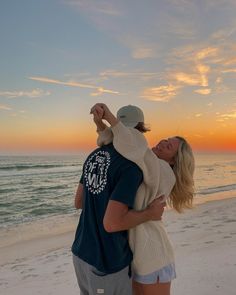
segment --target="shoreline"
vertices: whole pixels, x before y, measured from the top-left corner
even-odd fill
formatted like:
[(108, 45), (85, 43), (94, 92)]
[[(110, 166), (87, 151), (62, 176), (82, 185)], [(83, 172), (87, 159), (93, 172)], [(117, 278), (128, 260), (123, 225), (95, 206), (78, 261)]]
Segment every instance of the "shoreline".
[[(176, 261), (177, 279), (172, 282), (172, 293), (176, 295), (186, 294), (197, 295), (201, 294), (208, 295), (220, 295), (224, 294), (231, 295), (235, 295), (236, 239), (236, 195), (230, 198), (205, 202), (198, 205), (192, 210), (186, 210), (184, 214), (179, 214), (171, 210), (167, 210), (163, 219), (168, 233), (175, 250)], [(4, 295), (30, 295), (34, 294), (53, 295), (63, 295), (66, 293), (73, 295), (79, 294), (79, 290), (77, 284), (72, 262), (72, 257), (70, 249), (74, 236), (74, 230), (56, 235), (47, 236), (43, 238), (34, 239), (29, 241), (23, 241), (11, 246), (7, 246), (1, 249), (0, 286)], [(77, 220), (73, 226), (77, 227)]]
[[(2, 256), (0, 263), (0, 266), (18, 259), (23, 259), (31, 256), (61, 248), (69, 243), (73, 239), (76, 228), (79, 221), (80, 213), (78, 212), (67, 216), (56, 216), (42, 219), (32, 223), (27, 223), (14, 226), (10, 229), (0, 229), (0, 249)], [(236, 198), (236, 194), (234, 191), (230, 191), (202, 197), (195, 197), (193, 210), (205, 204), (213, 202), (219, 202), (225, 200)], [(180, 215), (168, 207), (165, 214), (175, 214), (177, 219), (179, 216), (185, 216), (191, 209)], [(25, 245), (29, 249), (26, 251)], [(21, 251), (17, 251), (20, 247)], [(55, 244), (57, 245), (55, 249)]]

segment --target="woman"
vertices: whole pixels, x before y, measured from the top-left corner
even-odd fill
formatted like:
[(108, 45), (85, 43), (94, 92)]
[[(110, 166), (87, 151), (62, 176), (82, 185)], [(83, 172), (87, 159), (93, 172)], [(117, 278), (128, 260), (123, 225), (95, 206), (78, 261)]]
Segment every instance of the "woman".
[[(193, 197), (193, 183), (194, 160), (191, 148), (184, 138), (176, 136), (159, 142), (153, 149), (148, 148), (147, 143), (142, 133), (148, 131), (144, 124), (144, 119), (142, 111), (138, 108), (134, 106), (127, 106), (120, 109), (117, 114), (118, 119), (113, 115), (105, 104), (96, 104), (91, 110), (99, 133), (98, 144), (107, 144), (113, 140), (113, 144), (117, 151), (125, 157), (134, 162), (142, 169), (144, 179), (137, 193), (135, 204), (135, 209), (140, 210), (144, 208), (154, 199), (164, 194), (167, 198), (170, 195), (168, 200), (170, 205), (180, 213), (185, 208), (191, 208)], [(171, 280), (175, 278), (174, 255), (172, 246), (169, 240), (162, 221), (151, 221), (140, 225), (134, 228), (129, 231), (129, 242), (134, 255), (133, 264), (133, 270), (134, 294), (141, 295), (141, 294), (148, 295), (156, 294), (163, 295), (170, 295)], [(111, 129), (104, 124), (102, 120), (103, 118), (111, 125)], [(129, 129), (125, 126), (134, 127)]]

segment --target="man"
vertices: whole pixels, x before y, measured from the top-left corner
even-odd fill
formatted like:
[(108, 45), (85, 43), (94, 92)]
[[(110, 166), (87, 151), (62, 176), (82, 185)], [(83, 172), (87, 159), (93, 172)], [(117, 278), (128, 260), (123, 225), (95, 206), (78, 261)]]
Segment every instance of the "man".
[[(164, 209), (164, 204), (157, 200), (144, 210), (140, 211), (133, 210), (134, 201), (137, 190), (142, 181), (143, 177), (141, 170), (137, 165), (121, 156), (114, 148), (112, 143), (104, 146), (97, 149), (90, 154), (86, 160), (83, 167), (83, 173), (77, 191), (75, 198), (75, 208), (82, 208), (82, 212), (72, 248), (74, 265), (80, 290), (82, 295), (108, 294), (109, 295), (128, 295), (132, 294), (132, 289), (130, 275), (130, 266), (132, 259), (132, 253), (129, 246), (127, 236), (127, 230), (149, 220), (160, 220)], [(103, 117), (103, 109), (93, 111), (94, 120)], [(132, 116), (132, 120), (138, 123), (143, 120), (143, 114), (137, 113), (136, 117)]]

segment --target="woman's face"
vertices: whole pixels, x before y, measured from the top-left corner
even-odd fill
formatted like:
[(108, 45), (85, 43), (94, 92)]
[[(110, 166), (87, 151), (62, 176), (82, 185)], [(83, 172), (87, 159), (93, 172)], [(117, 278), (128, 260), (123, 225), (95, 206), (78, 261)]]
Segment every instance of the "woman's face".
[(174, 159), (179, 147), (180, 141), (178, 138), (174, 137), (166, 139), (160, 141), (156, 146), (152, 148), (152, 150), (158, 157), (159, 158), (166, 161), (170, 164), (174, 164)]

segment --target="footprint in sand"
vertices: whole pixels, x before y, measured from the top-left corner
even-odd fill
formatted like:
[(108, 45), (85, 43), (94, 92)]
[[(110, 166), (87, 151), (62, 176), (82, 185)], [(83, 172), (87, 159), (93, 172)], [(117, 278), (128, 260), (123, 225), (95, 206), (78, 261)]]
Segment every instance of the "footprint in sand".
[(3, 287), (7, 287), (9, 285), (8, 282), (0, 282), (0, 286)]
[(18, 264), (20, 265), (15, 265), (11, 267), (11, 270), (16, 271), (20, 270), (24, 267), (28, 265), (26, 264)]
[(195, 224), (191, 225), (187, 225), (182, 228), (193, 228), (197, 225)]
[(53, 273), (56, 274), (64, 273), (66, 271), (58, 270)]
[(221, 227), (225, 225), (223, 224), (215, 224), (217, 225), (212, 225), (212, 227)]
[(22, 274), (28, 273), (33, 271), (36, 269), (34, 268), (29, 268), (31, 269), (27, 269), (20, 272)]
[(224, 222), (229, 223), (231, 223), (236, 222), (236, 220), (234, 219), (229, 219)]
[(221, 222), (223, 219), (224, 221), (224, 218), (216, 218), (212, 219), (212, 221), (216, 221), (219, 222), (217, 221)]
[(203, 214), (204, 215), (209, 213), (208, 209), (207, 211), (202, 212)]
[(20, 263), (26, 259), (23, 258), (19, 258), (15, 260), (15, 262)]
[(224, 236), (223, 238), (225, 239), (230, 238), (232, 238), (232, 236)]
[(191, 244), (186, 243), (185, 244), (181, 244), (182, 247), (189, 246)]
[(206, 241), (205, 244), (209, 244), (214, 243), (214, 241)]
[(48, 259), (44, 260), (44, 264), (50, 262), (54, 262), (55, 260), (55, 258), (51, 257), (53, 258), (46, 258)]
[(25, 279), (38, 277), (38, 275), (36, 274), (30, 274), (25, 276), (21, 279), (25, 280)]

